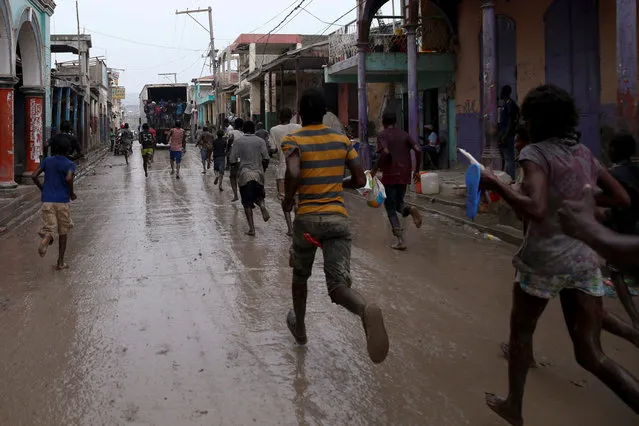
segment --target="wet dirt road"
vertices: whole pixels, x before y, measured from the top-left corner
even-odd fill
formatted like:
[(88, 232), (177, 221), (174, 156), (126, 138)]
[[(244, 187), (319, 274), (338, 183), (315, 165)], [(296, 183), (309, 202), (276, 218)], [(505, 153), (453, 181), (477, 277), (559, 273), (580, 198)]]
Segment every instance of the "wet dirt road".
[[(148, 180), (144, 178), (138, 149), (128, 168), (121, 157), (109, 157), (77, 185), (78, 200), (72, 205), (75, 228), (70, 236), (67, 258), (70, 270), (55, 272), (56, 245), (43, 261), (37, 254), (39, 215), (0, 239), (0, 425), (307, 425), (504, 425), (484, 404), (484, 391), (506, 391), (506, 363), (499, 355), (499, 345), (508, 335), (513, 246), (488, 240), (440, 217), (428, 216), (421, 231), (408, 225), (409, 252), (395, 253), (387, 247), (393, 241), (383, 211), (368, 208), (356, 196), (346, 195), (353, 226), (353, 286), (383, 307), (391, 341), (390, 355), (383, 365), (373, 366), (365, 353), (363, 330), (354, 317), (331, 303), (326, 293), (319, 256), (309, 288), (308, 348), (295, 347), (283, 320), (290, 306), (289, 240), (284, 233), (284, 221), (275, 198), (271, 174), (267, 189), (273, 219), (267, 224), (257, 221), (257, 237), (248, 237), (240, 204), (230, 204), (230, 188), (221, 194), (213, 184), (213, 177), (201, 175), (197, 151), (190, 145), (179, 182), (168, 175), (168, 152), (158, 151)], [(552, 365), (533, 371), (528, 380), (525, 413), (528, 425), (637, 425), (637, 417), (610, 392), (576, 365), (557, 302), (550, 305), (539, 325), (535, 342), (537, 355)], [(605, 335), (606, 352), (639, 375), (639, 352), (624, 341)]]

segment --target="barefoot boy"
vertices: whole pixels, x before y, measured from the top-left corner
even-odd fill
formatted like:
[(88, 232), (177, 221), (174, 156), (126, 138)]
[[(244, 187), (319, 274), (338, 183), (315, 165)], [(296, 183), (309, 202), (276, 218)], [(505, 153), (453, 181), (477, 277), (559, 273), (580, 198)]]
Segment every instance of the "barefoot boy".
[[(45, 256), (49, 246), (53, 244), (56, 232), (59, 237), (59, 255), (56, 267), (59, 271), (68, 267), (64, 261), (67, 242), (67, 234), (73, 226), (70, 215), (69, 202), (76, 199), (73, 187), (74, 174), (76, 169), (75, 163), (66, 157), (70, 149), (70, 144), (66, 138), (56, 136), (55, 150), (53, 156), (44, 158), (36, 172), (32, 177), (34, 182), (42, 192), (42, 199), (43, 226), (39, 234), (42, 239), (38, 251), (41, 257)], [(45, 176), (44, 185), (38, 178), (43, 172)]]

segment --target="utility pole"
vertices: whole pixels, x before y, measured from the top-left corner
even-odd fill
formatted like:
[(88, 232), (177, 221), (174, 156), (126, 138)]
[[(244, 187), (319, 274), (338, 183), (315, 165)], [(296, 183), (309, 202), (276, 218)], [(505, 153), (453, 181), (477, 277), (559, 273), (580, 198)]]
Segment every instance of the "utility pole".
[(177, 83), (177, 73), (158, 73), (158, 76), (173, 76), (174, 82), (176, 85)]
[[(180, 11), (175, 10), (176, 15), (183, 14), (188, 14), (191, 18), (195, 20), (190, 14), (197, 13), (201, 13), (208, 12), (209, 25), (210, 47), (209, 53), (210, 59), (210, 68), (214, 78), (215, 92), (215, 99), (216, 113), (219, 117), (219, 112), (218, 81), (218, 77), (216, 55), (214, 40), (213, 18), (212, 13), (212, 7), (209, 7), (205, 9), (200, 9)], [(200, 26), (205, 27), (201, 23)], [(216, 116), (215, 122), (217, 122), (217, 118)], [(195, 21), (199, 24), (197, 20)]]

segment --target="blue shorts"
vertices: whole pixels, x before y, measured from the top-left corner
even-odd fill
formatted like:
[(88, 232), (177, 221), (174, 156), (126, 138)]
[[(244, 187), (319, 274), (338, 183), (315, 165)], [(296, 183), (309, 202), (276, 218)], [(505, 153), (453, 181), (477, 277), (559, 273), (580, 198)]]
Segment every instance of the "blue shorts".
[(180, 162), (181, 164), (182, 155), (182, 151), (170, 151), (170, 161), (174, 161), (179, 164)]

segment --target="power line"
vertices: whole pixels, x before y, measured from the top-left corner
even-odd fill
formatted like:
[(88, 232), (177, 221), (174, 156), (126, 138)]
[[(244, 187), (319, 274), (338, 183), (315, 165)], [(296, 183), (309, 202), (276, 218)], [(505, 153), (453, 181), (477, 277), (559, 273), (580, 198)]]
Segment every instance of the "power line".
[(275, 20), (275, 19), (283, 14), (294, 5), (297, 1), (298, 0), (294, 0), (290, 5), (285, 8), (276, 15), (261, 25), (250, 31), (248, 32), (250, 33), (254, 33), (259, 29), (264, 27), (271, 22)]
[(340, 20), (359, 7), (359, 4), (357, 5), (336, 19), (325, 28), (320, 34), (320, 35), (324, 35), (326, 31), (338, 21)]
[(84, 29), (90, 32), (97, 34), (122, 41), (140, 45), (157, 48), (167, 49), (189, 51), (196, 52), (200, 52), (203, 50), (182, 48), (173, 46), (165, 46), (133, 40), (120, 37), (109, 34), (104, 33), (87, 28)]
[[(264, 43), (264, 47), (262, 50), (260, 68), (262, 68), (264, 61), (264, 57), (265, 53), (271, 34), (279, 28), (294, 12), (301, 8), (306, 0), (302, 0), (276, 25), (266, 36), (266, 40)], [(261, 36), (256, 42), (260, 41), (265, 36)], [(297, 14), (301, 13), (301, 9)]]
[(327, 24), (330, 26), (339, 26), (339, 25), (334, 23), (330, 23), (324, 20), (323, 20), (314, 14), (304, 7), (301, 8), (301, 9), (308, 14), (313, 17), (317, 20), (322, 23)]

